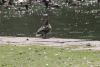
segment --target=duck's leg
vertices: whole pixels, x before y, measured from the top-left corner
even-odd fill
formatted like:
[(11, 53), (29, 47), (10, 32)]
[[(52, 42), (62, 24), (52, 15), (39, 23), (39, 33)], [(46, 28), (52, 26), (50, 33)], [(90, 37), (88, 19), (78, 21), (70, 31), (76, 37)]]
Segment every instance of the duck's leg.
[(49, 39), (47, 37), (47, 34), (45, 34), (45, 39)]
[(42, 37), (44, 39), (46, 39), (43, 34)]
[(42, 33), (42, 35), (43, 40), (44, 38)]

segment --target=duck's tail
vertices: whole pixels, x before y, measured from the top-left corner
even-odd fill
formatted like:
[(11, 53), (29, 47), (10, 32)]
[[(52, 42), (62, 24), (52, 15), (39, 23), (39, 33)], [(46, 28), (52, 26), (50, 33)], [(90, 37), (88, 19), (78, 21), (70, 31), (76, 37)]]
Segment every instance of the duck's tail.
[(37, 38), (38, 37), (42, 34), (36, 34)]

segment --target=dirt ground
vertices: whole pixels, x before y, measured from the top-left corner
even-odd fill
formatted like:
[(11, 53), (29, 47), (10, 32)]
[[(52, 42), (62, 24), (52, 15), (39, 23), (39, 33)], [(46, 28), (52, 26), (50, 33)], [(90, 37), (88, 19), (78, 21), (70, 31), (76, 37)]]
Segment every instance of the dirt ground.
[(1, 46), (5, 45), (6, 44), (11, 44), (13, 46), (29, 46), (34, 45), (47, 46), (57, 46), (61, 47), (59, 46), (64, 47), (72, 45), (77, 45), (90, 46), (95, 46), (93, 47), (86, 48), (80, 47), (76, 49), (73, 50), (100, 50), (100, 41), (93, 41), (86, 39), (68, 39), (58, 38), (54, 38), (44, 39), (40, 38), (26, 37), (6, 37), (8, 36), (4, 37), (1, 36), (0, 38), (0, 42)]

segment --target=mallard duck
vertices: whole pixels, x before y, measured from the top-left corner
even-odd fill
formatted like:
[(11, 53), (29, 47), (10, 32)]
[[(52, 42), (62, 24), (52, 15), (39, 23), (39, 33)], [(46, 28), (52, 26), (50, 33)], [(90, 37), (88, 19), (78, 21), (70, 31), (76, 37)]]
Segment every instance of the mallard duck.
[(66, 0), (66, 2), (72, 6), (76, 6), (80, 4), (79, 3), (82, 1), (80, 0), (74, 0), (76, 1), (72, 0)]
[(7, 8), (14, 8), (13, 3), (14, 5), (13, 0), (8, 0), (10, 1), (6, 1), (4, 4), (4, 7)]
[[(37, 34), (41, 34), (43, 39), (47, 39), (47, 35), (51, 30), (52, 28), (50, 24), (49, 25), (49, 20), (48, 16), (44, 16), (41, 20), (46, 20), (43, 26), (38, 29)], [(45, 38), (44, 36), (45, 34)]]
[[(22, 4), (20, 6), (22, 7), (18, 7), (17, 10), (22, 11), (24, 11), (31, 10), (31, 9), (28, 4), (24, 5), (23, 5), (22, 1), (20, 4)], [(25, 7), (25, 8), (24, 9), (24, 7)]]
[(23, 5), (22, 1), (20, 4), (22, 4), (19, 6), (24, 6), (26, 9), (27, 11), (29, 7), (29, 5)]
[(7, 1), (3, 0), (2, 1), (2, 3), (5, 3)]
[(45, 3), (43, 4), (47, 7), (46, 8), (50, 7), (54, 7), (58, 8), (61, 7), (57, 4), (53, 4), (52, 5), (51, 0), (42, 0), (40, 1)]
[(42, 2), (43, 2), (46, 7), (47, 9), (49, 5), (49, 3), (52, 1), (43, 0), (39, 1)]

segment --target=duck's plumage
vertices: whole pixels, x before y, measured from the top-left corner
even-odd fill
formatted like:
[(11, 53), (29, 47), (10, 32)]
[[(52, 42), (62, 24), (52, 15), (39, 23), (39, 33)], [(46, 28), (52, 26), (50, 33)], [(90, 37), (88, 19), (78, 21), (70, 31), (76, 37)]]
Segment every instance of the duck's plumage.
[(46, 20), (46, 21), (43, 26), (38, 29), (37, 34), (41, 34), (44, 39), (43, 35), (45, 35), (45, 39), (46, 37), (46, 35), (50, 32), (52, 28), (50, 24), (49, 23), (49, 19), (46, 15), (45, 18), (44, 16), (42, 20)]
[(38, 29), (37, 34), (46, 34), (50, 32), (52, 28), (50, 24), (46, 25), (44, 25)]

